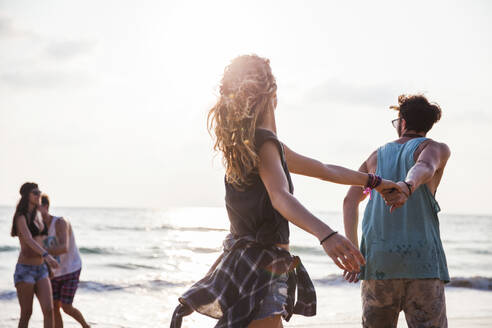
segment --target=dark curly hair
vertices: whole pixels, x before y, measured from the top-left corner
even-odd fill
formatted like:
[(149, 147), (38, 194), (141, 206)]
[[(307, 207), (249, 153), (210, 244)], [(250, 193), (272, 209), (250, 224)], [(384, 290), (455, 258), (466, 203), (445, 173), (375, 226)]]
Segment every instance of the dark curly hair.
[(430, 103), (425, 96), (421, 94), (415, 95), (399, 95), (398, 100), (399, 106), (391, 106), (391, 108), (399, 111), (399, 117), (405, 119), (407, 130), (411, 130), (427, 132), (431, 129), (434, 124), (440, 120), (442, 111), (439, 105), (435, 103)]

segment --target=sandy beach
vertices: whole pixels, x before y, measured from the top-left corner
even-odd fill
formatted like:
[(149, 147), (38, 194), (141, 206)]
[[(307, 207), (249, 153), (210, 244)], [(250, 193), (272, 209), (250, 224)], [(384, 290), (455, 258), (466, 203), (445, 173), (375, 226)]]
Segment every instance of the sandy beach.
[[(176, 295), (164, 295), (160, 293), (144, 293), (137, 291), (133, 293), (113, 292), (94, 294), (93, 292), (81, 291), (77, 297), (78, 306), (86, 315), (94, 327), (167, 327), (169, 323), (170, 312), (171, 308), (176, 302)], [(361, 327), (360, 320), (360, 303), (359, 290), (357, 286), (348, 287), (324, 287), (318, 288), (318, 315), (311, 318), (295, 316), (289, 322), (284, 324), (285, 327), (305, 328), (310, 327), (337, 327), (352, 328)], [(464, 328), (492, 327), (492, 293), (485, 291), (478, 291), (451, 287), (446, 289), (447, 306), (449, 327)], [(17, 302), (8, 302), (0, 301), (1, 306), (0, 315), (2, 319), (0, 327), (12, 328), (17, 326), (18, 310)], [(201, 328), (212, 327), (216, 321), (195, 313), (185, 318), (183, 328)], [(36, 303), (33, 314), (31, 326), (37, 327), (42, 325), (42, 314)], [(65, 315), (65, 327), (80, 327), (73, 319)], [(408, 327), (401, 312), (398, 327), (403, 328)]]

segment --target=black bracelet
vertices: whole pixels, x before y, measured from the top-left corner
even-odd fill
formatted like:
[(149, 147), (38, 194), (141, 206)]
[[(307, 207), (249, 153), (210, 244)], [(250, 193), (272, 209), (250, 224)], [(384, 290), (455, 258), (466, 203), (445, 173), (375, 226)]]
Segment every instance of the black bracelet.
[(338, 233), (338, 231), (334, 231), (320, 241), (320, 245), (322, 245), (324, 241), (325, 241), (334, 235)]
[(365, 188), (367, 188), (374, 189), (380, 185), (382, 181), (382, 177), (374, 174), (369, 173), (368, 176), (368, 180), (365, 186)]
[(373, 189), (377, 187), (381, 184), (382, 180), (382, 177), (377, 175), (375, 175), (376, 179), (375, 178), (375, 182), (372, 188), (370, 189)]
[(407, 187), (409, 191), (409, 196), (411, 196), (412, 192), (412, 191), (411, 187), (413, 186), (405, 181), (403, 181)]
[(42, 255), (43, 258), (49, 255), (49, 253), (45, 251)]

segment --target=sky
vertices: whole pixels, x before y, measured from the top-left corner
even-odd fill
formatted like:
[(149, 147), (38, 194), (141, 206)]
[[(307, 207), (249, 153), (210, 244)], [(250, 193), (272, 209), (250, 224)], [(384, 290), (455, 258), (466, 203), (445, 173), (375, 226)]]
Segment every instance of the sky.
[[(437, 196), (444, 213), (492, 214), (492, 203), (487, 195), (491, 185), (492, 150), (490, 97), (492, 89), (492, 4), (487, 1), (139, 1), (0, 1), (0, 205), (14, 206), (19, 198), (18, 190), (24, 181), (36, 181), (55, 206), (126, 207), (223, 206), (223, 173), (220, 156), (212, 152), (212, 140), (206, 129), (206, 114), (217, 98), (219, 81), (224, 68), (236, 55), (252, 53), (269, 58), (278, 86), (277, 128), (279, 138), (295, 151), (322, 161), (355, 169), (379, 146), (396, 138), (396, 133), (389, 122), (397, 116), (388, 106), (397, 104), (397, 96), (403, 93), (423, 93), (443, 108), (443, 116), (427, 136), (449, 145), (452, 154)], [(309, 209), (340, 212), (347, 187), (294, 175), (295, 194)]]

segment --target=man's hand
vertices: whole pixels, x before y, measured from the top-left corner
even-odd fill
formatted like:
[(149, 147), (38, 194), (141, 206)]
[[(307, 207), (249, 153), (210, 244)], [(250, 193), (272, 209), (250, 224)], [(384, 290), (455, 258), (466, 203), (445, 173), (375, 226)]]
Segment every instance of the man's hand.
[(51, 269), (57, 269), (59, 268), (59, 264), (58, 263), (51, 255), (47, 255), (45, 258), (45, 261)]
[[(385, 193), (389, 193), (393, 191), (397, 191), (399, 192), (403, 191), (402, 188), (402, 186), (392, 181), (384, 179), (383, 180), (382, 178), (381, 183), (377, 188), (376, 186), (375, 190), (383, 195)], [(406, 187), (404, 184), (403, 186), (406, 188)]]
[(397, 183), (397, 184), (399, 188), (397, 189), (391, 190), (384, 192), (382, 192), (382, 195), (386, 203), (386, 205), (390, 206), (390, 212), (392, 212), (397, 208), (399, 208), (403, 206), (408, 199), (409, 195), (409, 193), (408, 188), (404, 182), (401, 181)]

